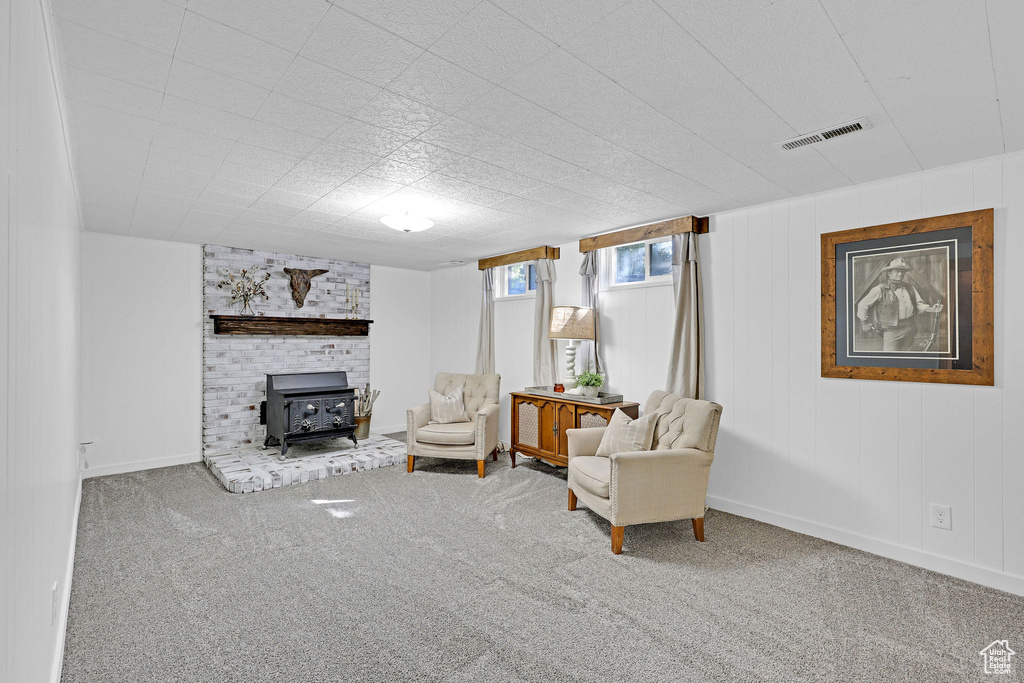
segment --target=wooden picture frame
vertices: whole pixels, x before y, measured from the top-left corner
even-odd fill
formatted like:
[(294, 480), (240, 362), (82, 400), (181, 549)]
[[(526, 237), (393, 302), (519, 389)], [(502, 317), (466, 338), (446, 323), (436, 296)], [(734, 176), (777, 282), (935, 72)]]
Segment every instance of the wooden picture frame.
[(993, 386), (994, 380), (993, 265), (993, 208), (821, 234), (822, 288), (822, 377), (962, 384)]

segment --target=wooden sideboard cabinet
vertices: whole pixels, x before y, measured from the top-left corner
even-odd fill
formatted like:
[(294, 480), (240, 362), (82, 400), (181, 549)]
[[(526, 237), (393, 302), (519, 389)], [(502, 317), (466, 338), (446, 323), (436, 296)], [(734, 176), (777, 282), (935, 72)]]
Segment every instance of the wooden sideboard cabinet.
[(512, 443), (510, 449), (513, 462), (517, 453), (541, 459), (555, 466), (568, 466), (568, 439), (566, 433), (568, 429), (606, 426), (613, 412), (619, 407), (632, 418), (638, 417), (639, 404), (635, 402), (623, 402), (600, 405), (576, 400), (570, 395), (563, 399), (511, 391), (512, 403)]

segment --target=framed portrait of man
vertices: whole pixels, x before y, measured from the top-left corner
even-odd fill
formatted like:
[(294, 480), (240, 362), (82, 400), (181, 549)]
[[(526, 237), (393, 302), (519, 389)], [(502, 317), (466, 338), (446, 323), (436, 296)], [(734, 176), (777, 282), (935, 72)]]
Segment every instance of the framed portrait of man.
[(994, 378), (993, 353), (993, 293), (992, 254), (993, 209), (983, 210), (822, 234), (822, 377), (993, 385)]

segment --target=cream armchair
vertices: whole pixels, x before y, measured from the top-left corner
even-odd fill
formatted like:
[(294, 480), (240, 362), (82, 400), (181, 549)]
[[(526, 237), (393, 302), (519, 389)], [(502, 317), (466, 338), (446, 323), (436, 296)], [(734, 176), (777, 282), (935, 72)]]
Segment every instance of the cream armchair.
[(611, 523), (612, 553), (621, 554), (625, 526), (635, 524), (692, 518), (695, 539), (704, 542), (703, 520), (710, 467), (713, 459), (722, 406), (712, 402), (684, 398), (660, 390), (650, 395), (643, 414), (657, 413), (652, 450), (615, 453), (608, 457), (595, 456), (604, 432), (604, 427), (568, 430), (568, 510), (573, 511), (579, 500)]
[(438, 424), (430, 424), (430, 403), (425, 403), (407, 411), (407, 472), (413, 472), (416, 457), (421, 456), (476, 460), (480, 479), (485, 476), (485, 458), (490, 455), (497, 460), (500, 374), (467, 375), (463, 374), (437, 373), (433, 389), (445, 396), (459, 386), (463, 386), (463, 399), (470, 422)]

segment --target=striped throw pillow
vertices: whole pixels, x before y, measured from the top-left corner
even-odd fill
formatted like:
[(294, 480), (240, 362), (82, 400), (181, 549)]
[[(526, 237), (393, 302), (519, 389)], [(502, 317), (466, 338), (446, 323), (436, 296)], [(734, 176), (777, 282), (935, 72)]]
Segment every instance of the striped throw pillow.
[(628, 416), (620, 409), (616, 409), (609, 421), (595, 455), (609, 457), (614, 453), (650, 450), (658, 413), (652, 412), (640, 418), (633, 419)]
[(445, 396), (433, 390), (428, 390), (431, 416), (431, 423), (447, 423), (466, 422), (470, 421), (465, 408), (463, 397), (463, 387), (459, 386)]

